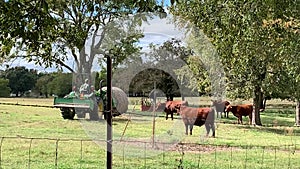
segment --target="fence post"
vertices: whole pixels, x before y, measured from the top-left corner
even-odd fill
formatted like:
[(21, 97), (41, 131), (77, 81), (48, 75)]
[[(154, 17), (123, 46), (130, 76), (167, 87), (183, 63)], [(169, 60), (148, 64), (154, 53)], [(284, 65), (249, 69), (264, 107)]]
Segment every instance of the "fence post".
[(183, 162), (184, 152), (183, 143), (181, 143), (181, 158), (179, 162), (180, 162), (180, 163), (178, 167), (178, 169), (183, 169)]
[(218, 145), (216, 145), (215, 148), (215, 154), (214, 152), (215, 156), (214, 159), (215, 157), (214, 162), (214, 169), (216, 169), (217, 157), (217, 149)]
[(58, 145), (59, 139), (57, 139), (56, 142), (56, 146), (55, 159), (55, 167), (58, 169)]
[(276, 166), (276, 159), (277, 151), (277, 147), (275, 145), (275, 151), (274, 164), (274, 169)]
[[(163, 159), (163, 164), (165, 164), (165, 143), (162, 143), (163, 147), (163, 152), (162, 156), (163, 154), (163, 158), (162, 161)], [(166, 168), (166, 165), (164, 165), (164, 168)]]
[(291, 167), (291, 163), (290, 159), (291, 157), (291, 153), (290, 146), (288, 146), (288, 151), (289, 155), (288, 159), (289, 157), (288, 162), (288, 168), (290, 169)]
[(1, 138), (0, 147), (0, 169), (2, 168), (2, 145), (4, 138), (4, 137)]
[(201, 151), (200, 146), (201, 148), (200, 144), (198, 144), (199, 148), (199, 152), (198, 161), (198, 169), (200, 168), (201, 155)]
[(232, 146), (231, 148), (230, 161), (230, 169), (232, 168)]
[(83, 156), (83, 141), (81, 138), (80, 145), (81, 143), (80, 148), (81, 153), (80, 162), (80, 168), (82, 168)]
[(122, 146), (123, 144), (123, 160), (122, 158), (123, 162), (123, 168), (125, 168), (125, 147), (123, 142)]
[(146, 165), (146, 155), (147, 157), (146, 153), (147, 147), (146, 149), (147, 145), (146, 146), (147, 143), (145, 141), (144, 146), (144, 160), (145, 158), (144, 163), (145, 168), (147, 168)]
[(247, 158), (248, 148), (248, 144), (246, 147), (245, 161), (244, 168), (246, 169), (247, 167)]
[(30, 141), (29, 149), (28, 154), (28, 169), (30, 169), (31, 153), (31, 149), (33, 138), (31, 138)]
[(262, 163), (261, 161), (262, 165), (261, 163), (261, 168), (264, 168), (264, 153), (265, 147), (263, 145), (262, 149), (263, 148), (262, 152), (263, 150), (262, 155)]

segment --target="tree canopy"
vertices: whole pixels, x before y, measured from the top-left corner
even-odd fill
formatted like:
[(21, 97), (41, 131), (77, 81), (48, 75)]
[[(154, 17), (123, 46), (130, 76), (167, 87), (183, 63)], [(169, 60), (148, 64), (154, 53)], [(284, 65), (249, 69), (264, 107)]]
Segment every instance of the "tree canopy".
[(8, 79), (0, 78), (0, 97), (8, 97), (10, 94), (10, 88), (8, 87), (9, 81)]
[(28, 69), (22, 66), (23, 67), (16, 67), (7, 69), (3, 75), (1, 77), (9, 80), (9, 84), (8, 85), (11, 90), (11, 92), (17, 96), (23, 96), (26, 91), (31, 90), (34, 86), (36, 82), (37, 78), (37, 71), (32, 69)]
[[(137, 28), (142, 22), (147, 20), (147, 16), (155, 14), (162, 17), (165, 15), (162, 5), (157, 4), (155, 0), (126, 0), (122, 1), (116, 0), (94, 0), (88, 1), (77, 0), (67, 1), (63, 0), (58, 2), (50, 0), (33, 1), (29, 0), (9, 0), (0, 2), (0, 14), (1, 16), (0, 23), (1, 58), (11, 59), (17, 57), (22, 57), (37, 64), (47, 67), (54, 66), (60, 68), (64, 67), (71, 72), (90, 73), (93, 65), (96, 58), (100, 59), (99, 64), (106, 54), (114, 58), (114, 65), (118, 65), (125, 58), (129, 55), (139, 50), (135, 43), (143, 36), (141, 31)], [(69, 65), (67, 61), (72, 58), (76, 66), (75, 68)]]
[(278, 86), (278, 80), (272, 81), (273, 77), (278, 77), (284, 66), (282, 61), (286, 58), (291, 58), (300, 55), (294, 52), (297, 51), (299, 36), (299, 13), (300, 8), (298, 2), (291, 0), (279, 1), (275, 0), (261, 1), (244, 1), (240, 0), (226, 1), (219, 0), (205, 1), (198, 0), (194, 1), (179, 0), (173, 1), (174, 5), (171, 8), (171, 13), (177, 16), (175, 22), (182, 26), (198, 28), (204, 32), (216, 49), (224, 66), (227, 79), (227, 91), (229, 91), (229, 97), (235, 98), (240, 97), (247, 99), (252, 97), (255, 107), (255, 120), (256, 124), (261, 125), (259, 110), (263, 94), (269, 94), (270, 90), (274, 86)]

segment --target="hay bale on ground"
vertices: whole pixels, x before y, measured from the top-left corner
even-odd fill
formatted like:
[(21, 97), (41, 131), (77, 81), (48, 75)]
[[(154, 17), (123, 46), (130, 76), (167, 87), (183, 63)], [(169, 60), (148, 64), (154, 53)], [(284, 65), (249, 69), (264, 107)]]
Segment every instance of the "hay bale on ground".
[[(127, 96), (125, 92), (121, 89), (117, 87), (112, 87), (112, 93), (113, 101), (115, 102), (116, 106), (118, 112), (122, 114), (127, 112), (128, 108), (128, 104), (129, 104)], [(106, 91), (107, 89), (106, 87), (102, 87), (102, 90)]]

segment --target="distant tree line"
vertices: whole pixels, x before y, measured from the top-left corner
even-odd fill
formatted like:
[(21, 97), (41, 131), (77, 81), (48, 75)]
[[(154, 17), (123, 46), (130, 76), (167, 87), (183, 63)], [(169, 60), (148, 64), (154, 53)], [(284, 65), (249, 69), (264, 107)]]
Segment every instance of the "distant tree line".
[(22, 65), (21, 67), (17, 67), (9, 68), (5, 70), (0, 72), (0, 97), (7, 97), (11, 96), (22, 97), (26, 96), (39, 97), (48, 97), (54, 94), (60, 96), (65, 95), (71, 91), (72, 85), (72, 74), (70, 73), (55, 72), (51, 73), (40, 73), (36, 70), (32, 69), (28, 69)]
[[(80, 83), (75, 83), (74, 73), (66, 73), (61, 71), (48, 73), (46, 72), (38, 72), (38, 70), (32, 69), (28, 69), (22, 65), (17, 67), (13, 67), (5, 70), (0, 71), (0, 97), (7, 97), (11, 96), (20, 97), (44, 97), (48, 98), (49, 96), (54, 95), (61, 97), (65, 96), (67, 94), (72, 91), (72, 86), (76, 85), (80, 85)], [(93, 84), (98, 91), (99, 88), (99, 83), (101, 77), (98, 72), (93, 72), (92, 75), (91, 84)]]

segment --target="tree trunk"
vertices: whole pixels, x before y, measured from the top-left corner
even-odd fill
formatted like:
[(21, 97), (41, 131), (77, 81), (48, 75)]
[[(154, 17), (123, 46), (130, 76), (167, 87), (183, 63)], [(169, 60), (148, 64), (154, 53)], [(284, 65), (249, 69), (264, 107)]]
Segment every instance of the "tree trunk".
[(260, 93), (262, 99), (259, 101), (261, 101), (260, 104), (260, 110), (261, 112), (265, 110), (266, 102), (268, 98), (266, 97), (265, 96), (263, 92), (261, 92), (261, 95)]
[(255, 124), (252, 125), (260, 125), (260, 126), (262, 125), (260, 117), (260, 109), (261, 105), (260, 105), (262, 102), (262, 92), (260, 87), (258, 86), (255, 87), (254, 95), (254, 99), (253, 99), (255, 116), (252, 118), (255, 118)]
[(295, 124), (296, 126), (300, 126), (300, 100), (297, 100), (296, 103), (296, 111)]

